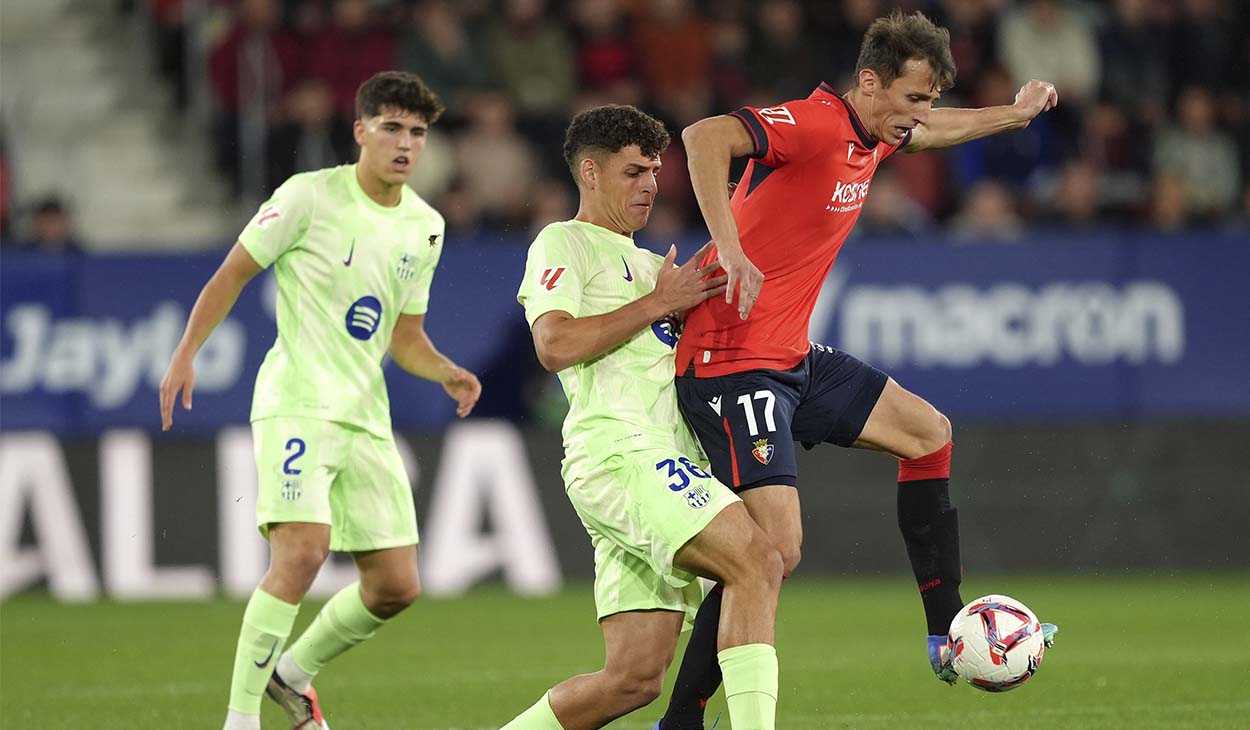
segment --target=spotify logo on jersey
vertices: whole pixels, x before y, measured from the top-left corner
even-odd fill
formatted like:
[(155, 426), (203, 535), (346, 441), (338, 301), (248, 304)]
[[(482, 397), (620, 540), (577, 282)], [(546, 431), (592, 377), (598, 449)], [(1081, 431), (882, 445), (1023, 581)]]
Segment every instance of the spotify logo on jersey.
[(357, 300), (348, 310), (345, 321), (347, 332), (354, 338), (364, 341), (369, 340), (376, 332), (382, 316), (382, 305), (375, 297), (366, 296)]

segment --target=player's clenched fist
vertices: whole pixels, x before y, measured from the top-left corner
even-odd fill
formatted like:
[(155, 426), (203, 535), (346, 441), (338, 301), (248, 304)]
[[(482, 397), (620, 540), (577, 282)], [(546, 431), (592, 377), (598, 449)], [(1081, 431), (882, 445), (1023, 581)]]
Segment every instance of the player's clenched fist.
[(1053, 84), (1033, 79), (1026, 83), (1018, 92), (1015, 98), (1014, 105), (1021, 113), (1024, 119), (1024, 127), (1039, 114), (1057, 106), (1058, 100), (1057, 92)]
[(725, 291), (727, 277), (723, 275), (709, 277), (708, 273), (715, 269), (717, 263), (701, 264), (713, 245), (710, 241), (704, 246), (682, 266), (675, 268), (676, 246), (672, 245), (666, 255), (657, 278), (655, 289), (652, 293), (663, 305), (666, 312), (671, 312), (681, 316), (689, 309), (699, 303)]

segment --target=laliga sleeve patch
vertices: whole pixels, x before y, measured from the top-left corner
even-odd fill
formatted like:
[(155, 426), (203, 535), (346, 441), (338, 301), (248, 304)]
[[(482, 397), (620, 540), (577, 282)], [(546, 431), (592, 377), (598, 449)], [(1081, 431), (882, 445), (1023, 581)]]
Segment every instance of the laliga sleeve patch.
[(281, 216), (280, 210), (275, 205), (266, 205), (259, 210), (256, 219), (256, 223), (257, 227), (262, 228), (266, 227), (267, 225)]
[(553, 291), (559, 287), (561, 277), (568, 267), (563, 265), (544, 269), (541, 273), (539, 284), (549, 291)]

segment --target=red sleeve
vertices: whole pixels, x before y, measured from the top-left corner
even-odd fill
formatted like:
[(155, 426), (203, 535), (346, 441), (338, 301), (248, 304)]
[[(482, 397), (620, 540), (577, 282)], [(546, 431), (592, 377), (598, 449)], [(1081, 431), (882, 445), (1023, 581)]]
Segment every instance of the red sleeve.
[(754, 140), (755, 150), (751, 157), (770, 167), (776, 168), (791, 162), (801, 161), (813, 156), (827, 146), (831, 118), (826, 105), (815, 104), (808, 100), (797, 100), (773, 107), (759, 108), (744, 107), (730, 114), (742, 122)]

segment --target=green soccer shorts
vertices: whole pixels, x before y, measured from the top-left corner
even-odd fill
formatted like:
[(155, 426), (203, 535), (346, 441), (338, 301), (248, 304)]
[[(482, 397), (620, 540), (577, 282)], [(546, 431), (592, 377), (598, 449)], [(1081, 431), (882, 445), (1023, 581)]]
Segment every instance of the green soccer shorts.
[(691, 619), (703, 597), (695, 575), (672, 564), (677, 551), (703, 530), (722, 509), (741, 500), (707, 472), (705, 465), (672, 449), (650, 449), (613, 456), (584, 474), (572, 478), (566, 491), (592, 541), (595, 551), (595, 596), (598, 618), (626, 611), (662, 609), (685, 612)]
[(331, 525), (331, 550), (349, 552), (374, 550), (418, 544), (419, 539), (411, 486), (393, 438), (384, 438), (345, 423), (300, 417), (271, 417), (252, 422), (254, 450), (258, 473), (257, 522), (262, 535), (268, 538), (268, 526), (275, 523), (306, 522)]

